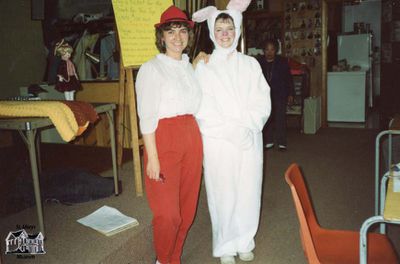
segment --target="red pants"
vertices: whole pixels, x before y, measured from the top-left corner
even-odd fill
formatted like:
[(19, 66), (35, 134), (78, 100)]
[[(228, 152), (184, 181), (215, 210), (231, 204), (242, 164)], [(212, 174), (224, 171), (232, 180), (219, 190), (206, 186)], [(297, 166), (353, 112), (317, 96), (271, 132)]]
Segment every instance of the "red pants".
[[(148, 201), (153, 214), (153, 233), (155, 249), (158, 261), (164, 264), (179, 264), (184, 242), (188, 231), (193, 222), (198, 200), (201, 176), (203, 153), (201, 137), (197, 123), (194, 117), (190, 115), (185, 115), (172, 118), (166, 118), (159, 121), (156, 133), (156, 143), (158, 155), (160, 163), (161, 171), (165, 178), (164, 182), (152, 180), (146, 176), (145, 179), (145, 184)], [(144, 166), (147, 168), (147, 153), (145, 152)]]

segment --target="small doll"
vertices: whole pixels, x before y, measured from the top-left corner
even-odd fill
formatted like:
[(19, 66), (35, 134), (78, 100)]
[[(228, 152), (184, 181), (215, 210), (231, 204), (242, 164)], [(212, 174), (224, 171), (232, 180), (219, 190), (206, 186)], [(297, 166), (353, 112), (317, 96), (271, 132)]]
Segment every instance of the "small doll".
[(61, 61), (57, 71), (57, 79), (55, 89), (59, 91), (64, 93), (65, 99), (69, 101), (73, 101), (75, 92), (80, 89), (80, 83), (77, 75), (75, 69), (74, 65), (70, 59), (73, 49), (69, 44), (64, 42), (62, 39), (61, 42), (57, 43), (55, 49), (54, 54), (61, 57)]

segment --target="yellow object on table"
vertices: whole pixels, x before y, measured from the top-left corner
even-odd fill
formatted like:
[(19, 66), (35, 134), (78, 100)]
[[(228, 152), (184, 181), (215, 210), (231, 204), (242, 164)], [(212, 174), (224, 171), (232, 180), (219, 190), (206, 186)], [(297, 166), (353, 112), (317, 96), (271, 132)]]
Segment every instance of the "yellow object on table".
[(85, 102), (73, 101), (0, 101), (0, 117), (5, 118), (8, 118), (48, 117), (52, 122), (63, 139), (68, 142), (72, 140), (77, 136), (81, 135), (86, 129), (89, 123), (93, 123), (97, 120), (98, 116), (92, 105)]
[(392, 177), (390, 177), (389, 180), (387, 191), (386, 199), (383, 217), (387, 220), (395, 220), (399, 221), (400, 219), (400, 192), (394, 192), (393, 189), (394, 182)]
[(60, 102), (52, 101), (2, 101), (0, 104), (0, 115), (10, 117), (48, 117), (50, 118), (63, 139), (68, 142), (75, 138), (76, 134), (78, 130), (78, 125), (73, 113), (68, 106)]

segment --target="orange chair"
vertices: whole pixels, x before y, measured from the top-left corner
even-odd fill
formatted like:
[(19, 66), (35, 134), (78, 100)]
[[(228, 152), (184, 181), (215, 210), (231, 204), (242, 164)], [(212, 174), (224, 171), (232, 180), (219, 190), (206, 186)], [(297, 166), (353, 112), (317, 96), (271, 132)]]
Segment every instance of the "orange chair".
[[(300, 224), (300, 234), (304, 253), (310, 264), (326, 263), (349, 264), (359, 264), (359, 232), (354, 231), (336, 230), (330, 230), (322, 228), (317, 221), (304, 179), (297, 164), (292, 164), (287, 170), (285, 174), (285, 178), (291, 190), (295, 205)], [(395, 264), (399, 263), (397, 256), (393, 247), (388, 238), (384, 235), (373, 233), (368, 233), (368, 264)]]

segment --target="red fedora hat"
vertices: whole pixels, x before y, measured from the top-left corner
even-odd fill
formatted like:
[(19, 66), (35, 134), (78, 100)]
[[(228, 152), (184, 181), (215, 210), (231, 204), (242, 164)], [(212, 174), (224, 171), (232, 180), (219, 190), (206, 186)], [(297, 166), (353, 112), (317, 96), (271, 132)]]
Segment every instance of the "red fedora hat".
[(162, 14), (160, 18), (160, 22), (154, 25), (157, 29), (160, 25), (171, 22), (184, 22), (188, 23), (189, 27), (193, 28), (194, 26), (194, 22), (188, 19), (187, 15), (180, 9), (176, 7), (173, 5), (170, 6), (170, 7), (165, 10)]

